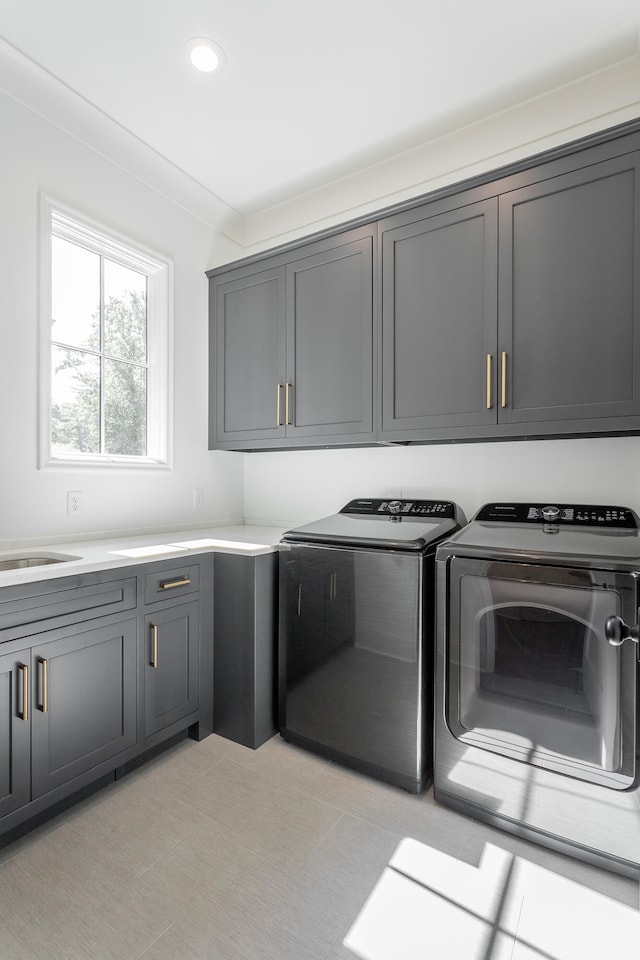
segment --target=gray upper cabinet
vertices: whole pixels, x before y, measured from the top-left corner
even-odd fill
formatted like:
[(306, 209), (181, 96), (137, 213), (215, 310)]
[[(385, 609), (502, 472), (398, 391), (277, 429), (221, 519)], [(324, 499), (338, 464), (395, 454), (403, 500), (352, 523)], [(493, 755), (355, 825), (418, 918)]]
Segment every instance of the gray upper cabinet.
[(640, 223), (639, 153), (603, 158), (602, 148), (581, 155), (582, 168), (560, 172), (568, 164), (545, 164), (489, 185), (498, 195), (460, 206), (464, 193), (448, 199), (457, 208), (442, 212), (442, 201), (425, 206), (419, 221), (398, 224), (398, 217), (382, 222), (382, 440), (396, 441), (591, 434), (640, 428), (640, 269), (638, 227)]
[(373, 236), (367, 236), (299, 260), (287, 266), (287, 380), (285, 386), (285, 405), (289, 392), (289, 405), (285, 412), (287, 436), (298, 437), (337, 435), (372, 435), (373, 425), (372, 385), (373, 379)]
[[(382, 440), (421, 436), (427, 431), (495, 423), (495, 358), (497, 338), (497, 198), (493, 198), (442, 212), (443, 204), (437, 203), (381, 223), (382, 267)], [(420, 211), (423, 218), (414, 220)]]
[(270, 258), (269, 268), (254, 264), (211, 278), (211, 369), (215, 374), (215, 408), (210, 411), (210, 447), (225, 449), (246, 449), (312, 445), (315, 441), (347, 444), (373, 440), (373, 345), (374, 325), (373, 292), (374, 230), (370, 225)]
[(212, 297), (213, 316), (211, 333), (212, 345), (211, 369), (215, 392), (215, 406), (210, 419), (210, 447), (248, 445), (284, 437), (282, 385), (285, 379), (285, 284), (284, 267), (256, 272), (246, 272), (228, 281), (213, 282)]
[(301, 243), (232, 267), (210, 271), (215, 389), (211, 445), (232, 450), (384, 442), (425, 442), (640, 432), (640, 122), (633, 122), (485, 174), (380, 214), (377, 222)]
[(626, 418), (640, 415), (640, 343), (638, 230), (640, 194), (639, 154), (631, 153), (500, 195), (500, 288), (499, 339), (500, 367), (505, 379), (501, 389), (499, 420), (506, 424), (530, 424), (549, 422), (549, 429), (580, 430), (585, 425), (624, 428)]

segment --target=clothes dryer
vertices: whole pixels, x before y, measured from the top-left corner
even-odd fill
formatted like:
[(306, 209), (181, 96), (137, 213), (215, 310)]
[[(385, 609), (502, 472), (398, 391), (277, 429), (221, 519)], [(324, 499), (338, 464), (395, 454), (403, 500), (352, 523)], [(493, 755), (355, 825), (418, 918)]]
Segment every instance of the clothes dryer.
[(437, 548), (437, 628), (434, 788), (435, 799), (500, 827), (628, 875), (640, 872), (640, 775), (638, 704), (640, 534), (637, 514), (625, 507), (571, 504), (495, 503), (484, 506), (467, 526)]

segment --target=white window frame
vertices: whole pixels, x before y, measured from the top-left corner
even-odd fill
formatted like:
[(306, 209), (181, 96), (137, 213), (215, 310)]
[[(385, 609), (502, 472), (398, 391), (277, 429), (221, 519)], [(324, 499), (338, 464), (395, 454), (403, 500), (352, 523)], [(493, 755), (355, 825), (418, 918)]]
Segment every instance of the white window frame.
[[(173, 468), (173, 266), (170, 260), (111, 230), (46, 195), (40, 194), (40, 240), (39, 286), (40, 294), (39, 369), (39, 469), (75, 466), (118, 468)], [(137, 456), (71, 453), (53, 455), (51, 447), (52, 376), (51, 371), (52, 341), (51, 335), (52, 293), (52, 238), (54, 234), (147, 276), (147, 331), (148, 353), (147, 412), (147, 456)]]

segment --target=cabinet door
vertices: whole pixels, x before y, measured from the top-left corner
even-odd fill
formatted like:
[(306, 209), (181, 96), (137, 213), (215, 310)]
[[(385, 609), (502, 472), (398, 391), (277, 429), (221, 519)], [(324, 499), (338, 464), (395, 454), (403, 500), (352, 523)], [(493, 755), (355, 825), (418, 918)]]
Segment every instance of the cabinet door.
[(145, 618), (145, 636), (146, 652), (144, 696), (145, 737), (157, 732), (199, 710), (199, 652), (200, 648), (199, 605), (198, 600), (165, 608)]
[(382, 223), (382, 293), (383, 338), (382, 439), (397, 439), (396, 432), (425, 434), (428, 429), (490, 424), (496, 421), (497, 259), (497, 200), (493, 198), (434, 215), (426, 212), (424, 219), (398, 226)]
[(130, 620), (61, 637), (32, 648), (31, 668), (34, 679), (34, 700), (32, 712), (32, 795), (34, 799), (112, 758), (136, 742), (136, 620)]
[(30, 800), (30, 704), (29, 651), (21, 651), (0, 657), (0, 819)]
[(216, 384), (214, 410), (210, 411), (211, 446), (221, 443), (231, 444), (238, 441), (274, 439), (284, 435), (285, 332), (284, 273), (283, 267), (233, 278), (227, 282), (212, 280), (211, 301), (213, 313), (211, 327), (211, 381)]
[(373, 238), (372, 234), (346, 243), (344, 236), (335, 247), (289, 264), (286, 269), (287, 295), (287, 388), (289, 396), (287, 426), (287, 436), (356, 435), (373, 434)]
[(640, 193), (638, 154), (630, 154), (512, 191), (500, 197), (500, 349), (506, 368), (504, 406), (500, 407), (500, 422), (564, 421), (631, 416), (640, 414), (640, 259), (637, 255)]

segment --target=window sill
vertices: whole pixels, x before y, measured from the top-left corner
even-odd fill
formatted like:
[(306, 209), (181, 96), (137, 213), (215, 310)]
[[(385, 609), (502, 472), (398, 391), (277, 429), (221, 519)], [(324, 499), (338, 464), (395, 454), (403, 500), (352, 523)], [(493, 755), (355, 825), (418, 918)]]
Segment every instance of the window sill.
[(169, 471), (173, 469), (173, 465), (166, 461), (161, 461), (150, 458), (100, 457), (88, 457), (84, 458), (70, 457), (66, 458), (57, 457), (49, 459), (40, 465), (40, 469), (44, 471), (74, 468), (74, 470), (84, 468), (90, 469), (103, 468), (111, 472), (118, 469), (129, 470), (162, 470)]

